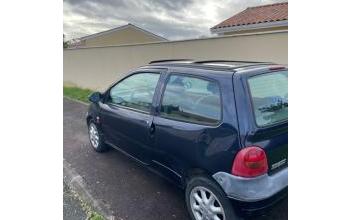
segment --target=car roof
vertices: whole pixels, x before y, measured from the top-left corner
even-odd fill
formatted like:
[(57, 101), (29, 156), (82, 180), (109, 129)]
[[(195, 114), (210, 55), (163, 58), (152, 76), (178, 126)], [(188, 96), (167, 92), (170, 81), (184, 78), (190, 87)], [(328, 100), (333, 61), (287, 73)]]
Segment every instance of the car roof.
[(140, 68), (175, 68), (179, 67), (181, 68), (202, 69), (218, 71), (232, 72), (231, 73), (239, 71), (244, 72), (256, 69), (270, 68), (274, 66), (278, 67), (278, 64), (271, 62), (265, 62), (245, 61), (223, 60), (205, 60), (197, 61), (186, 59), (176, 59), (172, 60), (158, 60), (152, 61), (147, 65)]

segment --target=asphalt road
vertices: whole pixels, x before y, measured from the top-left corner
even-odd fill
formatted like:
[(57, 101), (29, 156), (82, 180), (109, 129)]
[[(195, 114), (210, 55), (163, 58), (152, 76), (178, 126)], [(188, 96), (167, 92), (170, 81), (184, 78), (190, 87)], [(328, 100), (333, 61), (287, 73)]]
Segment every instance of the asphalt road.
[[(63, 151), (64, 159), (82, 176), (86, 183), (93, 197), (100, 200), (110, 208), (117, 217), (128, 220), (139, 220), (144, 219), (159, 220), (178, 219), (187, 220), (189, 219), (184, 201), (184, 192), (157, 175), (149, 171), (141, 165), (115, 150), (111, 150), (101, 154), (94, 152), (89, 143), (86, 124), (85, 123), (85, 114), (87, 110), (87, 106), (64, 98), (63, 103)], [(287, 219), (287, 200), (285, 200), (265, 216), (254, 219), (267, 220), (279, 220)]]

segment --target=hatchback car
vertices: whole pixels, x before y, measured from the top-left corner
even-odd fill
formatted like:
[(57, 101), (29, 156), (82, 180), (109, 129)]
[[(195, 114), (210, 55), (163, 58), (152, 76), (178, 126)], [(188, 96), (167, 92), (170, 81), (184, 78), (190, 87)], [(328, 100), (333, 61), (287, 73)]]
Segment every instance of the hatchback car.
[(185, 190), (185, 202), (191, 218), (195, 220), (233, 220), (245, 215), (261, 213), (281, 199), (287, 196), (288, 176), (288, 68), (274, 63), (235, 61), (221, 61), (161, 60), (133, 70), (102, 93), (93, 93), (89, 98), (92, 103), (89, 108), (86, 119), (88, 127), (90, 142), (95, 151), (102, 152), (112, 147), (122, 152), (151, 169), (156, 171)]

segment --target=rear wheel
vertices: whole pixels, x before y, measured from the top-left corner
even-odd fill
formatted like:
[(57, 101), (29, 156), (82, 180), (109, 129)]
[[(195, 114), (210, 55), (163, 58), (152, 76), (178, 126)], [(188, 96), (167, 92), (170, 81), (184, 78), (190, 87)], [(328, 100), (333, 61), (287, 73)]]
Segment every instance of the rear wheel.
[(237, 220), (241, 219), (235, 213), (231, 203), (225, 194), (219, 186), (212, 180), (205, 176), (197, 176), (190, 179), (187, 184), (186, 191), (186, 202), (188, 211), (190, 215), (193, 220)]
[(91, 145), (95, 151), (99, 152), (103, 152), (107, 150), (108, 150), (108, 146), (104, 143), (103, 136), (98, 127), (94, 122), (92, 119), (89, 123), (88, 130), (89, 138)]

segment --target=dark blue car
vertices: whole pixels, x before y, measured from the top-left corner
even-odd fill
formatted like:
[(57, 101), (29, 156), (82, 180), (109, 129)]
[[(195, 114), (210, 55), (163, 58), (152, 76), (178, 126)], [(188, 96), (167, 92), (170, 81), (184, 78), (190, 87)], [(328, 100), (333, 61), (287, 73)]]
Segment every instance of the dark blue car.
[(195, 220), (232, 220), (244, 215), (261, 213), (287, 195), (288, 179), (288, 73), (287, 67), (270, 63), (238, 61), (209, 61), (166, 60), (156, 61), (132, 71), (125, 77), (114, 84), (103, 93), (93, 93), (90, 97), (91, 103), (87, 117), (91, 146), (98, 152), (102, 152), (112, 147), (127, 155), (170, 180), (185, 189), (185, 198), (190, 217)]

